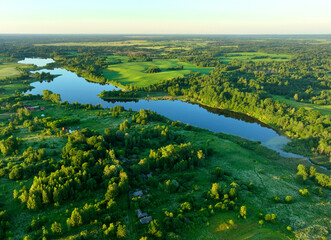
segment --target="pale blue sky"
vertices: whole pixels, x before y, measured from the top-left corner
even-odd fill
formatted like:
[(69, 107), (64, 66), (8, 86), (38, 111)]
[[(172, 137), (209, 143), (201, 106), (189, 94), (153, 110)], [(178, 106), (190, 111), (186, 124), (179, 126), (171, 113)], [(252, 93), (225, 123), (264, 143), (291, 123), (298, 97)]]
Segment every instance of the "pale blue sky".
[(331, 34), (331, 0), (234, 0), (115, 0), (21, 0), (0, 0), (0, 33), (72, 33), (137, 34), (164, 34), (168, 33), (183, 34), (290, 34)]

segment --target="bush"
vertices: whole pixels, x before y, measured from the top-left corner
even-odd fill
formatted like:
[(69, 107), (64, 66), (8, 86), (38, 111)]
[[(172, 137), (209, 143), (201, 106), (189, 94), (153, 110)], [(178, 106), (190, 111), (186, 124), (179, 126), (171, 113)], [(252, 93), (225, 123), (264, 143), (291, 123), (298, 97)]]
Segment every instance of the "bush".
[(156, 66), (153, 66), (149, 68), (144, 72), (149, 73), (156, 73), (161, 72), (161, 69), (160, 68)]
[(293, 199), (292, 196), (286, 196), (285, 199), (286, 202), (288, 203), (292, 202)]
[(309, 193), (308, 189), (300, 189), (299, 192), (302, 196), (306, 196), (310, 194)]

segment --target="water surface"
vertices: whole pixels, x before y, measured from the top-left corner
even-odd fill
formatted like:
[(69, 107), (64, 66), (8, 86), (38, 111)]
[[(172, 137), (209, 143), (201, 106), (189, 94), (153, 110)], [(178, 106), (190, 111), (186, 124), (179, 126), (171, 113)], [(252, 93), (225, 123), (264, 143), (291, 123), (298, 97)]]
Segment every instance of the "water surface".
[(53, 59), (49, 58), (43, 59), (45, 58), (25, 58), (24, 60), (18, 61), (18, 63), (25, 64), (33, 64), (39, 67), (45, 66), (49, 63), (51, 63), (55, 62)]

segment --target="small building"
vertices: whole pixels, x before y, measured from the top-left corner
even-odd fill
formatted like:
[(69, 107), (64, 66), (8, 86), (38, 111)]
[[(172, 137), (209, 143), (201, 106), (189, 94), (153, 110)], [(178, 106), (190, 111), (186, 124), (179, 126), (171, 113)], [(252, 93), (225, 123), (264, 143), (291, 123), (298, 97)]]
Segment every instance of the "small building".
[(152, 176), (152, 172), (148, 173), (146, 176), (147, 178), (151, 178)]
[(36, 110), (32, 107), (28, 109), (31, 111), (33, 111)]
[(43, 114), (41, 114), (41, 117), (45, 117), (45, 115)]
[(68, 130), (67, 127), (62, 127), (62, 131), (67, 131)]
[(137, 217), (139, 218), (143, 218), (148, 216), (148, 214), (147, 213), (143, 213), (139, 208), (137, 211), (136, 209)]
[(152, 221), (152, 217), (150, 216), (145, 217), (140, 219), (141, 224), (147, 224), (151, 222)]
[(141, 175), (143, 179), (147, 179), (152, 177), (152, 172), (151, 172), (147, 174), (141, 174)]
[(40, 110), (45, 110), (45, 107), (40, 107)]
[(132, 194), (134, 197), (142, 197), (144, 195), (143, 192), (144, 191), (139, 190), (135, 192)]

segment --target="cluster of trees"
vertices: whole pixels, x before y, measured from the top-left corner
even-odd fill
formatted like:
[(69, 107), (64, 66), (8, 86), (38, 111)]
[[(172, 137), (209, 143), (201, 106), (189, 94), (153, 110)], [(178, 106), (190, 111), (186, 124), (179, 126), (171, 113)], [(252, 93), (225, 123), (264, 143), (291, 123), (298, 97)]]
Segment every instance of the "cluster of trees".
[(78, 75), (83, 77), (91, 81), (101, 83), (106, 83), (106, 79), (103, 75), (103, 69), (107, 68), (108, 64), (105, 57), (98, 57), (91, 54), (85, 53), (87, 54), (82, 54), (74, 57), (62, 56), (57, 58), (57, 64), (59, 64), (63, 67), (68, 70), (73, 71)]
[(152, 66), (150, 67), (144, 72), (149, 73), (157, 73), (161, 72), (161, 69), (157, 66)]
[(205, 157), (205, 153), (200, 149), (190, 143), (185, 143), (177, 145), (172, 144), (155, 150), (150, 150), (149, 158), (146, 164), (148, 164), (150, 169), (154, 169), (157, 168), (165, 170), (166, 169), (168, 170), (181, 171), (199, 166), (201, 166), (204, 162)]
[(138, 98), (138, 94), (137, 93), (132, 91), (128, 92), (127, 92), (120, 90), (115, 90), (111, 91), (103, 91), (97, 96), (101, 98), (119, 99), (133, 99)]
[(47, 73), (43, 72), (39, 73), (40, 72), (35, 72), (33, 75), (33, 77), (39, 80), (50, 79), (54, 78), (53, 77), (49, 72)]
[(21, 139), (18, 138), (13, 136), (11, 136), (6, 139), (1, 140), (0, 143), (0, 150), (3, 155), (6, 156), (13, 154), (13, 153), (18, 154), (18, 149), (20, 142), (21, 144)]
[(317, 152), (330, 156), (331, 152), (329, 128), (331, 123), (331, 117), (327, 115), (322, 115), (319, 111), (302, 109), (296, 110), (288, 105), (272, 99), (266, 92), (239, 87), (231, 80), (238, 81), (237, 73), (223, 71), (219, 68), (215, 68), (209, 76), (205, 75), (202, 76), (192, 75), (186, 78), (178, 78), (169, 80), (140, 90), (149, 91), (164, 91), (176, 95), (183, 95), (193, 102), (200, 102), (209, 106), (224, 109), (230, 109), (239, 112), (245, 113), (256, 118), (269, 125), (274, 126), (283, 131), (291, 138), (300, 138), (301, 145), (304, 145), (303, 149), (305, 154), (311, 154), (311, 152)]
[(183, 65), (178, 65), (180, 66), (172, 67), (167, 68), (168, 71), (172, 71), (181, 70), (185, 69), (183, 67)]
[[(297, 171), (296, 175), (298, 180), (302, 182), (304, 182), (308, 180), (309, 179), (315, 180), (316, 183), (321, 186), (327, 188), (331, 188), (331, 177), (325, 174), (317, 172), (315, 168), (314, 167), (310, 167), (308, 171), (304, 165), (300, 164), (299, 164), (297, 168), (298, 171)], [(305, 190), (304, 192), (303, 190), (302, 195), (306, 195)]]
[(59, 94), (55, 94), (49, 90), (46, 90), (46, 89), (42, 91), (43, 97), (44, 100), (49, 101), (56, 103), (59, 103), (61, 100), (61, 98)]

